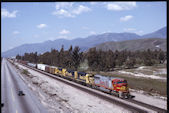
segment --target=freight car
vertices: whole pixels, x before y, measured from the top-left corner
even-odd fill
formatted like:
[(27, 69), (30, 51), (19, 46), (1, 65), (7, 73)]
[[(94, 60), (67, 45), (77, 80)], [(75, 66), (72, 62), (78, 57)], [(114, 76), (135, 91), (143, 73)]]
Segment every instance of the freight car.
[(32, 63), (27, 63), (27, 65), (32, 67), (36, 68), (36, 64)]
[(51, 73), (50, 72), (50, 66), (46, 65), (45, 68), (45, 72)]
[(44, 64), (37, 64), (37, 69), (39, 69), (43, 71), (45, 71), (45, 66), (48, 66)]
[(49, 73), (54, 74), (56, 74), (56, 69), (58, 68), (54, 66), (50, 66), (49, 69)]
[(20, 60), (20, 63), (27, 65), (28, 61), (26, 61)]

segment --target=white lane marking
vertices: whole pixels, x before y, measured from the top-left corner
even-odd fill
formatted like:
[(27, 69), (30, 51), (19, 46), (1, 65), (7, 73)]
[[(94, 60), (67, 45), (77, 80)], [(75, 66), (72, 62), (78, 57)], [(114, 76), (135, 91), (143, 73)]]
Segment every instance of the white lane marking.
[(19, 113), (17, 111), (16, 109), (16, 113)]
[(8, 78), (8, 82), (10, 82), (9, 76), (6, 78)]
[[(8, 82), (10, 82), (9, 75), (6, 75), (8, 79)], [(7, 68), (7, 67), (6, 66), (6, 68)]]
[(15, 99), (13, 94), (12, 87), (11, 90), (13, 101), (15, 101)]

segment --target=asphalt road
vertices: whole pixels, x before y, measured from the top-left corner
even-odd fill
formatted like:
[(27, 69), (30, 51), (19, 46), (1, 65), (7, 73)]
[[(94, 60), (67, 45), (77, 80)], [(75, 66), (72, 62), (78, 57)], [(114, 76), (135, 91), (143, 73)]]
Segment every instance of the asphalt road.
[[(1, 112), (4, 113), (47, 113), (47, 111), (44, 107), (36, 97), (33, 92), (29, 89), (20, 77), (19, 75), (14, 68), (7, 60), (3, 58), (1, 68), (1, 104), (4, 103), (4, 104), (3, 108), (1, 105)], [(22, 90), (25, 95), (23, 96), (19, 96), (18, 93), (19, 90)]]

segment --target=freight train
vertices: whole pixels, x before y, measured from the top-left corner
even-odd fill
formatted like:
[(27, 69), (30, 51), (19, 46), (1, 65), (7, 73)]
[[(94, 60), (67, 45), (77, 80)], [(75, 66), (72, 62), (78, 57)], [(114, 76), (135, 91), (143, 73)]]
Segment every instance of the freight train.
[(58, 67), (54, 66), (50, 66), (45, 64), (34, 64), (26, 61), (18, 60), (16, 61), (18, 62), (27, 65), (31, 67), (36, 68), (43, 71), (59, 76), (66, 79), (74, 81), (87, 86), (93, 88), (106, 92), (109, 92), (107, 93), (112, 94), (124, 99), (125, 98), (130, 98), (130, 94), (128, 84), (126, 80), (122, 78), (107, 76), (99, 75), (97, 74), (95, 75), (83, 72), (79, 72), (65, 69), (65, 68)]

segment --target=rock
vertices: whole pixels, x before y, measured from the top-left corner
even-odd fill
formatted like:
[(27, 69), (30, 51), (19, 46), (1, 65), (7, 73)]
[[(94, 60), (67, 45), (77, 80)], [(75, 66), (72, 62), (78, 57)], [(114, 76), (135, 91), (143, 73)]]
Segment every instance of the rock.
[(33, 77), (32, 79), (32, 83), (35, 84), (39, 85), (40, 84), (44, 81), (42, 80), (38, 77)]

